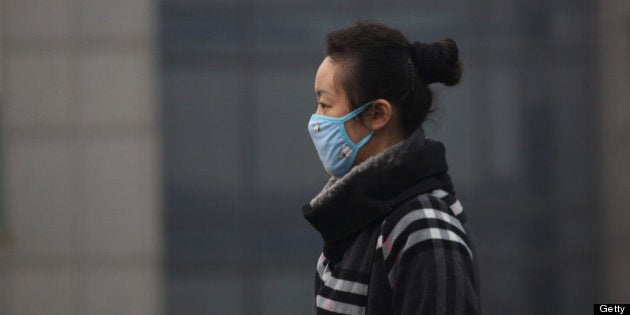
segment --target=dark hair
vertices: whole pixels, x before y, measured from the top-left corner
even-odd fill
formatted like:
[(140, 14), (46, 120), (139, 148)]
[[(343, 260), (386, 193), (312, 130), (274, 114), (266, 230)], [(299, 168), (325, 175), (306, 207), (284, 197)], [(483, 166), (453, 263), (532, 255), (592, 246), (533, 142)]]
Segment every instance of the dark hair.
[(398, 109), (403, 133), (408, 136), (422, 124), (431, 108), (433, 95), (427, 84), (442, 83), (449, 86), (455, 85), (460, 81), (462, 68), (457, 45), (453, 40), (448, 38), (438, 42), (429, 44), (418, 42), (410, 43), (402, 33), (386, 26), (372, 23), (358, 23), (351, 27), (330, 33), (327, 39), (327, 56), (342, 66), (342, 75), (336, 79), (344, 90), (353, 109), (372, 100), (380, 98), (386, 99)]

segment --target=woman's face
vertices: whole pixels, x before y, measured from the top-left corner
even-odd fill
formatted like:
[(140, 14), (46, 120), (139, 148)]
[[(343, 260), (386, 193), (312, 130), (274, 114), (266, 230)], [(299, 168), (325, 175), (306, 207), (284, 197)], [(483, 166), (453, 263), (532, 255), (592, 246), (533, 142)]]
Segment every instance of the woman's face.
[[(341, 86), (339, 86), (335, 80), (338, 71), (342, 71), (342, 67), (338, 64), (334, 62), (327, 56), (320, 65), (315, 78), (315, 93), (318, 101), (316, 114), (334, 117), (340, 117), (346, 115), (352, 110), (349, 102)], [(360, 121), (360, 115), (345, 124), (348, 135), (352, 141), (356, 143), (371, 132)]]

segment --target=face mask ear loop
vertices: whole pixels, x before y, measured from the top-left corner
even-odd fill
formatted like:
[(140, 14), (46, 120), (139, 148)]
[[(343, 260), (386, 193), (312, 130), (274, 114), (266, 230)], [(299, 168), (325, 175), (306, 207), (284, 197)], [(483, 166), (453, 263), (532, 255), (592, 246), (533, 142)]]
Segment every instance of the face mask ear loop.
[(347, 115), (343, 117), (346, 121), (348, 121), (355, 118), (363, 113), (372, 105), (374, 101), (371, 101), (355, 109)]
[(357, 145), (361, 146), (371, 138), (374, 133), (374, 131), (367, 127), (364, 123), (362, 119), (359, 119), (359, 122), (363, 127), (369, 131), (368, 135), (362, 138), (358, 143), (354, 143), (347, 133), (347, 130), (345, 124), (349, 121), (354, 119), (363, 114), (375, 101), (371, 101), (359, 107), (349, 114), (351, 116), (345, 117), (346, 121), (343, 122), (342, 131), (345, 138), (351, 143), (356, 146)]

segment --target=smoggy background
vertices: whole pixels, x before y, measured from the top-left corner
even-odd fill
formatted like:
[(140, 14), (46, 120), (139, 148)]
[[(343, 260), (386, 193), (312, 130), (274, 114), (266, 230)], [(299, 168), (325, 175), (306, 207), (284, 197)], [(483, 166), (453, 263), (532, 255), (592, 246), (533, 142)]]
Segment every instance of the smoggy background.
[(310, 314), (315, 263), (322, 245), (318, 235), (302, 218), (301, 206), (316, 194), (327, 179), (305, 127), (317, 104), (312, 89), (316, 69), (324, 56), (326, 34), (360, 20), (378, 21), (399, 29), (411, 40), (430, 42), (451, 36), (458, 43), (465, 68), (462, 83), (450, 89), (435, 85), (437, 109), (425, 126), (428, 135), (445, 143), (452, 176), (469, 220), (478, 252), (484, 312), (488, 314), (587, 314), (594, 303), (630, 303), (629, 175), (630, 127), (630, 2), (610, 0), (549, 1), (533, 0), (434, 1), (192, 0), (3, 0), (0, 4), (0, 314)]

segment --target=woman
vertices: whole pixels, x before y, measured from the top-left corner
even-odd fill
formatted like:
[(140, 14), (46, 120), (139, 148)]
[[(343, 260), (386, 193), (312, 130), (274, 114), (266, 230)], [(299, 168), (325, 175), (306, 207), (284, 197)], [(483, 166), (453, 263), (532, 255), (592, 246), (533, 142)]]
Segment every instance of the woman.
[(304, 216), (320, 233), (324, 241), (323, 252), (318, 260), (315, 282), (315, 309), (318, 314), (480, 314), (475, 256), (466, 231), (463, 209), (456, 197), (447, 169), (444, 146), (440, 142), (425, 138), (421, 125), (431, 110), (432, 96), (429, 84), (440, 83), (450, 86), (457, 84), (461, 76), (461, 66), (455, 41), (448, 39), (432, 44), (410, 43), (400, 32), (382, 25), (361, 23), (328, 35), (327, 54), (316, 73), (315, 86), (318, 106), (307, 127), (325, 169), (332, 176), (321, 192), (304, 207)]

